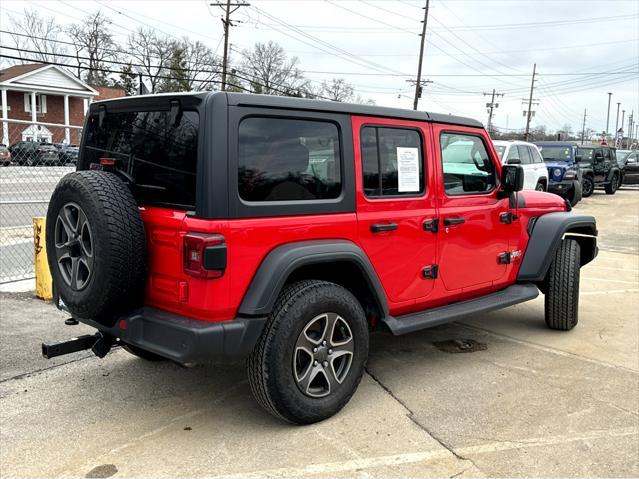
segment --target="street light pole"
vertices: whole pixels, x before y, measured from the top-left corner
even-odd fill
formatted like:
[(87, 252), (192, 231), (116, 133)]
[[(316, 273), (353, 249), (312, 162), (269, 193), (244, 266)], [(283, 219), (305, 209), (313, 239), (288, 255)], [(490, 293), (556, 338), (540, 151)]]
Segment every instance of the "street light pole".
[(617, 102), (617, 112), (616, 117), (615, 132), (615, 136), (616, 138), (618, 128), (619, 120), (620, 102)]
[(609, 95), (608, 102), (607, 118), (606, 125), (606, 135), (610, 134), (609, 133), (609, 123), (610, 111), (611, 99), (612, 93), (610, 92), (608, 92), (608, 97)]

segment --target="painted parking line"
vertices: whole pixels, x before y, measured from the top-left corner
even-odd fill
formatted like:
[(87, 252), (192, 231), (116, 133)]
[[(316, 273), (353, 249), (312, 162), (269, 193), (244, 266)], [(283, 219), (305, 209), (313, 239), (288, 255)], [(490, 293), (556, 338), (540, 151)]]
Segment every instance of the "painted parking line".
[[(379, 467), (388, 467), (454, 457), (452, 453), (445, 449), (429, 451), (355, 459), (347, 461), (315, 464), (299, 467), (281, 468), (228, 475), (212, 476), (216, 479), (230, 479), (272, 477), (303, 477), (311, 475), (329, 475), (342, 472)], [(606, 440), (613, 438), (639, 435), (639, 428), (635, 427), (610, 430), (597, 430), (578, 435), (566, 435), (550, 437), (529, 438), (512, 441), (501, 441), (453, 449), (457, 456), (466, 457), (482, 454), (536, 447), (560, 445), (583, 441)]]
[(617, 290), (611, 290), (589, 291), (580, 291), (579, 295), (581, 296), (590, 295), (621, 294), (626, 293), (632, 293), (639, 292), (639, 289), (621, 289)]
[(586, 280), (604, 282), (627, 284), (638, 285), (638, 281), (627, 281), (610, 279), (602, 278), (597, 278), (583, 277), (580, 279)]

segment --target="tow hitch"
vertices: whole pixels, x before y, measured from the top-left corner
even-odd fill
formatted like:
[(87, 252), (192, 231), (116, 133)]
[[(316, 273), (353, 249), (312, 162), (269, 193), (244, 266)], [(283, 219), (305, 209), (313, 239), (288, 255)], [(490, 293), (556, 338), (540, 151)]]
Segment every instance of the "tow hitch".
[(115, 338), (100, 332), (90, 335), (84, 335), (76, 337), (63, 341), (55, 343), (42, 343), (42, 353), (45, 358), (50, 359), (54, 357), (81, 351), (91, 349), (95, 355), (101, 358), (105, 357), (112, 347), (116, 342)]

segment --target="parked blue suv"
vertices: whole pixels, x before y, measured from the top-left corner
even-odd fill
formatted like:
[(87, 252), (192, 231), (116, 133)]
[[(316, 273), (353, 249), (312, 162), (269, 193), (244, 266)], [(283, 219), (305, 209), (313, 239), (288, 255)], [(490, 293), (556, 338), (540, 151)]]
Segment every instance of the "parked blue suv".
[(582, 180), (585, 165), (581, 165), (581, 157), (578, 153), (578, 144), (570, 142), (536, 142), (548, 169), (548, 174), (549, 182), (547, 191), (558, 195), (568, 200), (574, 206), (582, 199)]

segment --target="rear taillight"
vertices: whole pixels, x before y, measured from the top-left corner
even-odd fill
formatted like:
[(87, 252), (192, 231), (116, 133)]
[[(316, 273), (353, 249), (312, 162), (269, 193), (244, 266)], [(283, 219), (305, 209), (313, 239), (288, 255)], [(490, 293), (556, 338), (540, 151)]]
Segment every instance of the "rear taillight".
[(216, 234), (194, 233), (189, 233), (184, 236), (183, 242), (184, 250), (184, 272), (191, 276), (199, 278), (218, 278), (223, 276), (226, 267), (227, 259), (227, 253), (226, 244), (223, 236)]

